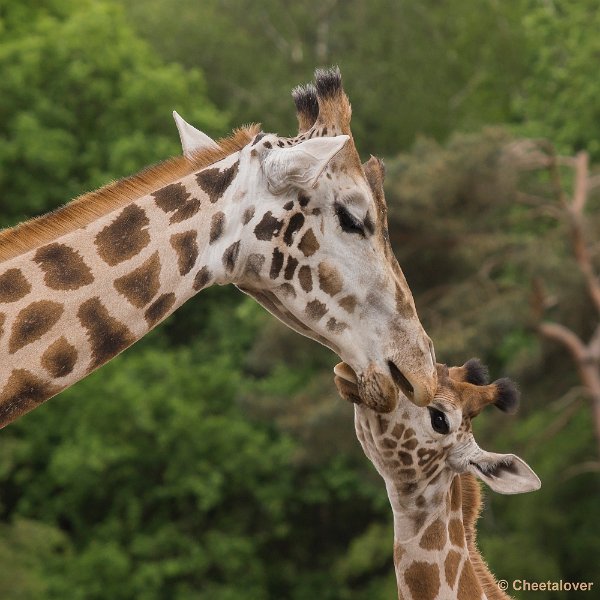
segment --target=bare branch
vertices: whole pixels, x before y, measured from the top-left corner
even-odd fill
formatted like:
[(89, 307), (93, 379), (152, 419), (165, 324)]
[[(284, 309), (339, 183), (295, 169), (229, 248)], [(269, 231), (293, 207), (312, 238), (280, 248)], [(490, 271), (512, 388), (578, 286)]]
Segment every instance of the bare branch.
[(587, 354), (585, 345), (579, 337), (572, 331), (561, 324), (549, 322), (543, 322), (538, 325), (539, 332), (547, 338), (558, 342), (567, 348), (577, 363), (585, 362)]
[(575, 180), (572, 207), (575, 212), (580, 215), (583, 213), (587, 199), (587, 189), (588, 171), (589, 157), (587, 153), (583, 151), (577, 154), (575, 164)]

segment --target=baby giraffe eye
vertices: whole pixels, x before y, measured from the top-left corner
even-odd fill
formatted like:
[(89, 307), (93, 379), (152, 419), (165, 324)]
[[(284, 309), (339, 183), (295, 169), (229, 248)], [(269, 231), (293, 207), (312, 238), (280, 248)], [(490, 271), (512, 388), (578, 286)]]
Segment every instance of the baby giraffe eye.
[(348, 233), (356, 233), (364, 237), (365, 233), (363, 224), (357, 219), (341, 204), (335, 204), (335, 211), (339, 221), (342, 230)]
[(428, 407), (428, 411), (429, 410), (432, 428), (438, 433), (443, 434), (448, 434), (450, 429), (448, 421), (446, 415), (441, 411), (434, 408)]

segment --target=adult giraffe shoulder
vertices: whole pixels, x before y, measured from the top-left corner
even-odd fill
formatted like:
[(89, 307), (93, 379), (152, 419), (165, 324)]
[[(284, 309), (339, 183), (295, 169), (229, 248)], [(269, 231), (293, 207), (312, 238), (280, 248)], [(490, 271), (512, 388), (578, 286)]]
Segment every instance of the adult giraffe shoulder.
[(487, 371), (478, 360), (471, 360), (461, 367), (448, 368), (438, 364), (439, 388), (429, 408), (418, 407), (402, 398), (391, 413), (384, 415), (374, 412), (362, 403), (353, 370), (343, 363), (336, 366), (336, 384), (342, 397), (355, 403), (355, 425), (358, 438), (365, 453), (384, 480), (394, 515), (394, 556), (399, 598), (405, 600), (509, 600), (509, 596), (500, 588), (477, 549), (476, 540), (476, 524), (481, 504), (478, 478), (500, 493), (511, 494), (533, 491), (541, 486), (539, 479), (526, 463), (513, 454), (500, 455), (484, 451), (475, 443), (470, 421), (489, 403), (506, 412), (515, 412), (518, 401), (518, 391), (510, 380), (504, 378), (488, 385)]
[(409, 288), (388, 244), (384, 194), (372, 191), (383, 179), (382, 164), (373, 158), (363, 169), (350, 132), (350, 106), (337, 69), (317, 72), (315, 84), (294, 91), (301, 131), (295, 139), (260, 133), (258, 127), (241, 128), (228, 138), (180, 158), (176, 158), (81, 197), (54, 212), (0, 233), (0, 428), (92, 372), (140, 338), (196, 293), (210, 285), (232, 283), (252, 296), (293, 329), (330, 347), (357, 372), (364, 401), (379, 411), (391, 411), (401, 387), (417, 405), (426, 405), (433, 396), (437, 377), (431, 342), (420, 324)]

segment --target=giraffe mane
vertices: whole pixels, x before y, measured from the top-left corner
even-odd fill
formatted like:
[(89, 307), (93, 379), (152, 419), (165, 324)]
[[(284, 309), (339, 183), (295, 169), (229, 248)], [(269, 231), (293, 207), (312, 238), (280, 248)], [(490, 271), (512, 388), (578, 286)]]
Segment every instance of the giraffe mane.
[(481, 491), (480, 485), (475, 476), (469, 473), (460, 474), (462, 501), (463, 523), (469, 556), (477, 578), (481, 585), (486, 596), (490, 600), (511, 600), (498, 586), (496, 579), (489, 569), (488, 565), (482, 557), (477, 546), (477, 537), (476, 524), (482, 508)]
[(244, 147), (260, 132), (260, 125), (252, 124), (235, 130), (229, 137), (218, 140), (219, 148), (211, 148), (198, 150), (188, 157), (178, 156), (146, 168), (134, 175), (112, 182), (97, 190), (83, 194), (62, 207), (13, 227), (0, 231), (0, 262), (8, 260), (73, 231), (87, 225), (102, 216), (174, 181), (221, 160)]

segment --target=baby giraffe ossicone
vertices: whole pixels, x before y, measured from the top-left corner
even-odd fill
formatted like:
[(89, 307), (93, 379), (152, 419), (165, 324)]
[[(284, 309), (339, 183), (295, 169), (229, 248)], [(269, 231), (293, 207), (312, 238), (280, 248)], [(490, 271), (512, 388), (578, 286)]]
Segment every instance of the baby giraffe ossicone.
[(394, 557), (399, 599), (404, 600), (505, 600), (509, 598), (499, 587), (477, 549), (475, 528), (481, 505), (478, 478), (500, 493), (513, 494), (537, 490), (541, 485), (538, 477), (523, 460), (512, 454), (495, 454), (480, 449), (473, 436), (471, 421), (489, 403), (511, 414), (517, 410), (519, 395), (516, 387), (510, 379), (501, 379), (489, 384), (486, 368), (475, 358), (459, 368), (438, 364), (438, 391), (429, 407), (417, 407), (400, 394), (395, 410), (383, 416), (369, 409), (360, 398), (354, 373), (348, 365), (341, 363), (335, 367), (335, 382), (341, 396), (355, 404), (355, 429), (362, 448), (385, 482), (394, 516)]

